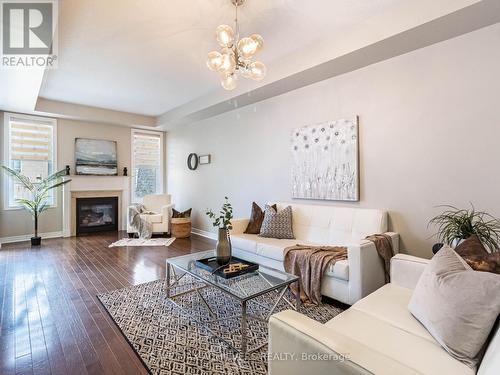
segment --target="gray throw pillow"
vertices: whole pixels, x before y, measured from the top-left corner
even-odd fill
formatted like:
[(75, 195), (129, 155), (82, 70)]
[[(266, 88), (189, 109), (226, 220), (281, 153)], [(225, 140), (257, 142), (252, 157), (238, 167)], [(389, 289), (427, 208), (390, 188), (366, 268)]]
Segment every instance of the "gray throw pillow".
[(450, 247), (444, 246), (432, 259), (425, 269), (416, 286), (408, 307), (410, 311), (424, 326), (442, 347), (449, 352), (451, 356), (471, 367), (476, 366), (482, 354), (482, 350), (500, 311), (500, 275), (484, 272), (475, 271)]
[(292, 224), (292, 209), (290, 205), (283, 210), (278, 212), (273, 207), (266, 205), (264, 213), (264, 219), (262, 223), (259, 236), (264, 237), (282, 239), (294, 239)]

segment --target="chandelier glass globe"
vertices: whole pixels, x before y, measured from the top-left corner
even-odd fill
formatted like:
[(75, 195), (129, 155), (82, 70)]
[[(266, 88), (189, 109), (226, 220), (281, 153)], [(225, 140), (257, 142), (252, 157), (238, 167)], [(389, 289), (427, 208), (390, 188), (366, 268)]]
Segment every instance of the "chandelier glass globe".
[(237, 86), (237, 76), (233, 73), (225, 75), (224, 74), (221, 78), (221, 84), (223, 88), (229, 91), (235, 89)]
[(234, 40), (234, 32), (232, 28), (230, 26), (226, 25), (219, 25), (216, 29), (216, 36), (217, 40), (221, 47), (228, 47), (232, 45)]

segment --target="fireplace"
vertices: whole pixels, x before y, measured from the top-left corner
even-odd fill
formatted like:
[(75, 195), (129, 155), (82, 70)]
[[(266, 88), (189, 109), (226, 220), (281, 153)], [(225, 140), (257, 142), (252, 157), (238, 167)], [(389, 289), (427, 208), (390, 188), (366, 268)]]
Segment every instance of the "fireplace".
[(106, 231), (118, 231), (118, 197), (93, 197), (91, 198), (76, 198), (76, 235)]

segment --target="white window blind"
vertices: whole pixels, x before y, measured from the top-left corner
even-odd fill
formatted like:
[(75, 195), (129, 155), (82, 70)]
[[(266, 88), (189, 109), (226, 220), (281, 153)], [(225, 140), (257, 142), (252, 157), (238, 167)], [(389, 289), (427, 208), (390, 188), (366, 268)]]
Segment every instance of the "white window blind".
[[(21, 115), (9, 114), (5, 114), (5, 143), (4, 147), (6, 155), (5, 159), (10, 168), (20, 172), (29, 178), (31, 182), (36, 182), (48, 176), (56, 171), (55, 154), (55, 134), (56, 124), (55, 120)], [(20, 206), (16, 203), (16, 199), (23, 198), (30, 198), (29, 193), (22, 185), (18, 183), (12, 178), (7, 178), (6, 198), (5, 201), (7, 207), (14, 208)], [(49, 199), (49, 205), (55, 205), (55, 198), (53, 192)]]
[(145, 131), (133, 130), (132, 133), (133, 159), (133, 195), (135, 201), (141, 201), (144, 196), (150, 194), (159, 194), (163, 192), (162, 149), (162, 133)]

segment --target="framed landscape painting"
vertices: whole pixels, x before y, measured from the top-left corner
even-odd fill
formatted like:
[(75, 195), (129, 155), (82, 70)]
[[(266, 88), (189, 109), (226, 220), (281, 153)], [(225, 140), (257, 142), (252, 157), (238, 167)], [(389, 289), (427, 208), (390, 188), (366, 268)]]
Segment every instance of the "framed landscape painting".
[(75, 167), (77, 175), (101, 175), (114, 176), (118, 175), (117, 158), (117, 143), (114, 141), (89, 139), (83, 138), (75, 138)]
[(358, 118), (353, 118), (336, 120), (303, 127), (293, 130), (291, 138), (292, 168), (292, 197), (299, 199), (338, 200), (339, 201), (359, 201), (358, 128)]

